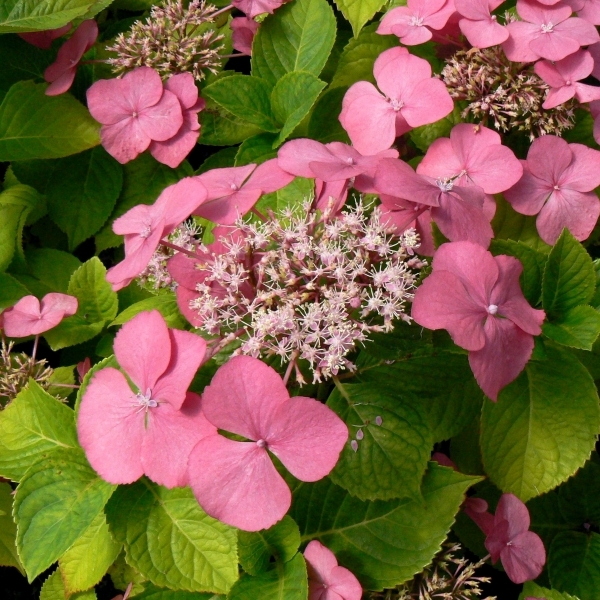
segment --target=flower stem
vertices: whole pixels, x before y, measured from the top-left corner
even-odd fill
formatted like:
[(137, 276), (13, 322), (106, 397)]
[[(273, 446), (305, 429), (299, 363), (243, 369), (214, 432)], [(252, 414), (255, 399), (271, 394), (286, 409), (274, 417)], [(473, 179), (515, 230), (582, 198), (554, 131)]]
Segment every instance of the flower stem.
[(185, 254), (191, 257), (196, 259), (201, 258), (196, 253), (174, 244), (165, 240), (161, 240), (159, 245), (161, 245), (174, 250)]

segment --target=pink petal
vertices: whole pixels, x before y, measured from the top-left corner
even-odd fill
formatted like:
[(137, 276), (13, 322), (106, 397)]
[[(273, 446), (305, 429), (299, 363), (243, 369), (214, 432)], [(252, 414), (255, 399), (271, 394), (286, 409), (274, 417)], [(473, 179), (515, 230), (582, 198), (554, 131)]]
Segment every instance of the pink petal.
[(232, 358), (216, 372), (209, 386), (205, 388), (203, 396), (203, 409), (207, 418), (219, 429), (239, 434), (256, 441), (263, 439), (270, 433), (269, 424), (273, 422), (279, 406), (289, 401), (289, 394), (281, 378), (276, 371), (259, 360), (246, 356), (238, 356)]
[(467, 497), (463, 505), (463, 510), (477, 525), (483, 532), (487, 536), (494, 530), (494, 516), (488, 512), (488, 504), (484, 499), (479, 498)]
[(600, 25), (600, 5), (597, 0), (587, 0), (582, 8), (576, 9), (578, 16), (595, 25)]
[(178, 182), (164, 189), (151, 209), (153, 215), (162, 215), (164, 219), (164, 227), (162, 235), (166, 235), (170, 233), (193, 213), (196, 208), (204, 202), (207, 196), (207, 190), (198, 177), (187, 177), (182, 179)]
[(527, 159), (527, 166), (533, 175), (542, 180), (554, 185), (560, 181), (563, 173), (571, 163), (573, 159), (573, 152), (570, 145), (563, 139), (556, 136), (546, 135), (535, 139), (528, 152)]
[(201, 411), (201, 400), (199, 396), (190, 392), (180, 410), (175, 409), (168, 403), (161, 403), (156, 407), (148, 409), (146, 429), (141, 452), (141, 458), (145, 474), (155, 482), (168, 488), (188, 486), (188, 459), (195, 445), (201, 440), (210, 435), (217, 435), (217, 429), (207, 421)]
[(243, 54), (251, 55), (251, 51), (253, 39), (258, 29), (259, 25), (254, 19), (246, 17), (236, 17), (231, 20), (230, 26), (232, 30), (232, 42), (234, 49)]
[(444, 83), (440, 80), (433, 78), (429, 78), (417, 84), (407, 95), (405, 101), (406, 105), (401, 110), (403, 116), (411, 127), (417, 127), (422, 125), (436, 122), (451, 113), (454, 107), (454, 103), (448, 92)]
[(145, 413), (138, 405), (135, 394), (130, 388), (123, 374), (117, 370), (109, 367), (101, 370), (94, 374), (83, 396), (78, 415), (77, 426), (79, 442), (83, 448), (92, 467), (107, 481), (114, 484), (126, 484), (134, 482), (144, 474), (141, 458), (141, 454), (144, 432)]
[(348, 430), (345, 424), (331, 409), (314, 399), (303, 397), (293, 397), (278, 407), (271, 417), (264, 435), (269, 450), (279, 458), (284, 465), (294, 476), (302, 481), (316, 481), (328, 475), (337, 463), (340, 454), (348, 438)]
[(200, 134), (199, 130), (193, 130), (186, 128), (184, 123), (180, 131), (173, 137), (166, 141), (161, 142), (155, 141), (151, 142), (149, 149), (153, 157), (158, 161), (172, 168), (178, 167), (195, 146)]
[(333, 552), (316, 540), (312, 540), (307, 546), (303, 553), (308, 567), (309, 579), (313, 579), (325, 583), (329, 583), (331, 571), (338, 566), (338, 562)]
[(454, 0), (454, 4), (457, 11), (464, 17), (471, 20), (478, 21), (485, 20), (490, 17), (490, 4), (489, 0)]
[(582, 192), (590, 192), (600, 185), (600, 151), (592, 149), (582, 144), (568, 144), (574, 158), (569, 165), (562, 173), (557, 182), (560, 188), (564, 186)]
[(265, 449), (252, 442), (236, 442), (218, 435), (210, 435), (201, 440), (194, 448), (189, 458), (189, 482), (198, 502), (207, 514), (225, 523), (246, 531), (256, 531), (271, 527), (285, 515), (291, 505), (291, 493), (287, 485), (275, 468)]
[(491, 556), (492, 563), (497, 562), (502, 552), (511, 541), (508, 533), (509, 527), (509, 522), (504, 519), (494, 519), (493, 529), (487, 534), (484, 544)]
[(314, 140), (304, 138), (292, 140), (287, 142), (279, 149), (277, 159), (280, 168), (294, 175), (313, 179), (315, 175), (309, 165), (312, 161), (322, 163), (331, 161), (335, 164), (338, 162), (325, 145)]
[(541, 574), (546, 560), (545, 548), (541, 539), (538, 535), (531, 531), (527, 531), (511, 539), (511, 545), (504, 548), (500, 555), (500, 559), (505, 570), (511, 581), (518, 584), (535, 579)]
[(485, 48), (504, 43), (509, 37), (509, 31), (506, 27), (501, 25), (495, 20), (488, 16), (488, 19), (477, 20), (461, 19), (459, 22), (459, 27), (471, 45), (478, 48)]
[(547, 34), (539, 36), (531, 40), (529, 44), (530, 49), (539, 57), (545, 58), (553, 61), (557, 61), (564, 58), (570, 54), (575, 52), (582, 46), (575, 38), (559, 29), (560, 25), (557, 25), (553, 31)]
[(191, 324), (195, 327), (201, 327), (204, 321), (200, 317), (197, 310), (191, 309), (191, 301), (198, 299), (198, 292), (187, 288), (182, 285), (179, 285), (176, 290), (176, 295), (178, 307), (182, 314), (188, 321)]
[(12, 307), (3, 312), (3, 321), (4, 333), (9, 337), (26, 337), (30, 335), (38, 335), (47, 331), (58, 325), (64, 317), (75, 314), (78, 306), (77, 299), (68, 295), (57, 293), (52, 293), (45, 295), (41, 302), (33, 296), (26, 296), (22, 298)]
[(597, 86), (593, 86), (585, 84), (577, 83), (574, 86), (576, 90), (575, 96), (580, 103), (588, 103), (600, 99), (600, 88)]
[(225, 225), (231, 225), (235, 223), (237, 219), (249, 212), (260, 198), (263, 195), (260, 189), (242, 189), (230, 195), (216, 200), (209, 200), (199, 206), (194, 212), (194, 214), (218, 224)]
[(509, 32), (509, 38), (501, 45), (508, 59), (513, 62), (532, 62), (538, 59), (539, 55), (530, 48), (530, 42), (539, 30), (539, 26), (532, 23), (519, 21), (510, 23), (506, 27)]
[(548, 92), (546, 98), (543, 103), (542, 107), (546, 109), (550, 109), (566, 102), (575, 96), (577, 88), (573, 85), (567, 85), (560, 88), (551, 88)]
[[(394, 159), (382, 159), (376, 171), (375, 180), (375, 187), (379, 193), (409, 200), (413, 202), (430, 206), (437, 206), (441, 192), (439, 187), (423, 177), (415, 173), (409, 165), (400, 160)], [(387, 208), (392, 208), (388, 204)]]
[(254, 170), (257, 164), (251, 164), (240, 167), (222, 168), (209, 170), (196, 178), (207, 188), (207, 201), (219, 199), (231, 195), (240, 189), (246, 180)]
[(550, 87), (559, 88), (563, 87), (565, 85), (566, 81), (562, 74), (558, 70), (556, 64), (546, 60), (541, 60), (535, 63), (534, 68), (535, 73), (545, 81)]
[(176, 95), (169, 91), (165, 90), (159, 102), (152, 106), (143, 108), (138, 112), (137, 119), (139, 126), (151, 140), (160, 141), (165, 141), (175, 136), (183, 124), (183, 115), (181, 105)]
[(110, 125), (104, 125), (100, 132), (102, 144), (106, 151), (118, 161), (123, 164), (135, 159), (138, 155), (146, 150), (150, 146), (151, 139), (133, 118), (126, 118), (114, 124)]
[(164, 89), (174, 94), (178, 99), (182, 109), (189, 109), (195, 105), (198, 99), (198, 89), (195, 84), (193, 75), (190, 73), (179, 73), (181, 74), (171, 75), (164, 85)]
[(154, 388), (158, 379), (166, 370), (169, 365), (171, 356), (171, 343), (168, 329), (163, 317), (157, 310), (136, 314), (131, 320), (124, 324), (117, 334), (114, 341), (114, 353), (119, 364), (138, 388), (142, 394)]
[[(278, 158), (273, 158), (259, 165), (252, 173), (244, 185), (244, 189), (248, 191), (253, 190), (258, 190), (263, 194), (271, 193), (280, 189), (291, 183), (295, 177), (281, 168), (278, 164)], [(251, 208), (250, 206), (245, 212)]]
[(521, 373), (531, 356), (534, 344), (532, 335), (526, 333), (511, 321), (490, 316), (485, 323), (484, 330), (486, 339), (484, 347), (480, 350), (469, 353), (469, 361), (471, 368), (480, 387), (489, 398), (496, 402), (499, 391), (514, 380)]
[[(525, 21), (539, 25), (544, 24), (551, 23), (555, 25), (560, 23), (569, 18), (572, 13), (572, 9), (568, 6), (564, 5), (552, 6), (542, 6), (535, 0), (517, 0), (517, 11), (520, 17)], [(541, 4), (557, 4), (557, 2), (542, 2)]]
[(396, 33), (396, 28), (393, 28), (393, 32), (398, 36), (403, 44), (409, 46), (422, 44), (428, 41), (432, 38), (432, 33), (426, 26), (422, 25), (420, 26), (411, 26), (407, 27), (405, 32), (400, 33)]
[(50, 49), (53, 40), (59, 38), (70, 30), (73, 24), (69, 23), (61, 28), (35, 32), (22, 33), (18, 34), (22, 39), (35, 46), (42, 49)]
[(376, 79), (379, 89), (389, 98), (406, 101), (406, 97), (410, 95), (411, 91), (422, 81), (431, 79), (431, 67), (427, 61), (408, 53), (401, 53), (393, 60), (391, 60), (380, 70)]
[(46, 96), (57, 96), (69, 90), (76, 76), (76, 67), (74, 67), (65, 71), (59, 76), (52, 80), (45, 91)]
[(160, 401), (166, 401), (175, 409), (179, 409), (185, 400), (187, 391), (198, 369), (204, 360), (206, 351), (206, 341), (194, 333), (173, 329), (168, 329), (171, 350), (170, 361), (167, 368), (161, 375), (152, 389), (152, 397)]
[(506, 493), (501, 496), (496, 509), (495, 520), (499, 524), (502, 520), (506, 520), (509, 524), (508, 531), (508, 536), (511, 541), (518, 535), (527, 531), (530, 526), (530, 519), (529, 512), (526, 506), (521, 500), (511, 493)]
[[(403, 47), (399, 46), (386, 50), (379, 55), (375, 61), (373, 69), (373, 73), (376, 81), (379, 81), (382, 71), (388, 64), (393, 63), (400, 57), (408, 55), (409, 53), (407, 49)], [(391, 10), (386, 16), (392, 12)], [(402, 9), (405, 7), (399, 7)]]
[(504, 192), (504, 197), (513, 207), (518, 212), (522, 214), (531, 215), (537, 214), (542, 208), (552, 192), (552, 186), (547, 182), (538, 178), (531, 173), (528, 167), (528, 163), (524, 163), (523, 175), (517, 184), (508, 190)]
[(464, 161), (457, 155), (449, 138), (442, 137), (433, 141), (416, 170), (418, 174), (425, 175), (437, 179), (451, 178), (457, 176), (463, 169)]

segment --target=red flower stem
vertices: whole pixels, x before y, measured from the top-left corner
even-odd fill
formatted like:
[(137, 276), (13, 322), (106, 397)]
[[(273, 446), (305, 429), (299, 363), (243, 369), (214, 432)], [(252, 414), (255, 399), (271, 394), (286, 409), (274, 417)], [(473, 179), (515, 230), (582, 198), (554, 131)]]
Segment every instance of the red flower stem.
[(161, 245), (185, 254), (191, 257), (197, 259), (201, 257), (197, 254), (184, 248), (171, 243), (165, 240), (161, 240), (159, 245)]
[(297, 352), (295, 350), (292, 354), (290, 362), (288, 365), (286, 372), (284, 376), (283, 381), (284, 385), (287, 385), (289, 378), (294, 367), (296, 363), (297, 356)]
[(30, 358), (30, 373), (32, 372), (33, 366), (35, 362), (35, 358), (36, 356), (39, 339), (39, 334), (35, 336), (34, 345), (33, 344), (32, 354)]
[(214, 18), (225, 12), (226, 12), (234, 8), (232, 4), (223, 8), (216, 12), (211, 15), (211, 18)]
[(234, 53), (230, 54), (220, 55), (222, 59), (223, 58), (233, 58), (247, 56), (249, 55), (242, 53)]

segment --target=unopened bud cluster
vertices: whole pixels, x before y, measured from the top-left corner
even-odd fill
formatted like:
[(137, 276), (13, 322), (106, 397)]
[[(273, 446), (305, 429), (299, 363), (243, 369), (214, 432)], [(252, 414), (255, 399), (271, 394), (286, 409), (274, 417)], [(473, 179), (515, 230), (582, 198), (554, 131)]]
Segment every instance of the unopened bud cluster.
[(484, 49), (475, 48), (458, 51), (449, 61), (442, 71), (440, 75), (453, 99), (469, 102), (460, 115), (465, 119), (469, 117), (486, 125), (493, 123), (496, 129), (504, 132), (514, 129), (527, 132), (532, 141), (536, 137), (548, 134), (561, 136), (562, 130), (573, 128), (575, 100), (571, 100), (552, 109), (543, 109), (542, 106), (549, 86), (534, 72), (532, 64), (510, 62), (499, 45)]
[(115, 73), (124, 73), (141, 66), (147, 66), (153, 68), (165, 79), (175, 74), (189, 72), (199, 81), (205, 77), (205, 70), (216, 74), (221, 64), (220, 52), (224, 47), (221, 43), (225, 37), (214, 30), (214, 18), (217, 8), (211, 5), (206, 5), (203, 0), (193, 0), (186, 8), (182, 0), (167, 0), (163, 6), (154, 6), (145, 22), (136, 21), (127, 34), (119, 34), (114, 44), (106, 49), (117, 54), (117, 58), (110, 58), (107, 62), (112, 65)]

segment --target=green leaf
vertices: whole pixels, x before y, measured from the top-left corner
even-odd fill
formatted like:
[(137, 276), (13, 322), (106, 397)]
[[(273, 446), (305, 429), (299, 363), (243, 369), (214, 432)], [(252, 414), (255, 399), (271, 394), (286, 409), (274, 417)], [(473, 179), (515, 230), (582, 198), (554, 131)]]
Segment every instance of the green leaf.
[(50, 248), (35, 248), (27, 251), (26, 256), (27, 265), (31, 274), (51, 292), (67, 293), (70, 279), (73, 273), (82, 265), (81, 261), (71, 254), (58, 250)]
[(502, 390), (497, 403), (486, 402), (483, 409), (481, 425), (481, 448), (484, 467), (491, 480), (504, 492), (511, 492), (526, 501), (555, 487), (564, 481), (585, 463), (593, 448), (600, 428), (600, 414), (598, 395), (592, 379), (587, 371), (569, 351), (547, 345), (545, 360), (530, 361), (518, 379)]
[(274, 142), (273, 147), (281, 145), (306, 116), (327, 84), (308, 72), (304, 71), (293, 71), (282, 76), (273, 89), (271, 96), (271, 102), (273, 113), (278, 123), (283, 124), (278, 139)]
[(590, 460), (576, 474), (558, 489), (558, 507), (563, 518), (579, 527), (586, 523), (600, 524), (600, 463)]
[(592, 259), (584, 248), (572, 235), (568, 230), (564, 229), (561, 235), (550, 253), (545, 269), (543, 279), (542, 299), (543, 307), (550, 319), (563, 316), (569, 310), (581, 304), (587, 304), (593, 297), (596, 285), (596, 278)]
[(335, 0), (337, 6), (352, 26), (354, 36), (357, 37), (364, 25), (373, 18), (378, 11), (386, 4), (386, 0)]
[(358, 81), (368, 81), (374, 84), (373, 68), (375, 60), (384, 51), (398, 45), (398, 40), (396, 36), (383, 36), (375, 33), (378, 23), (364, 29), (357, 38), (351, 40), (343, 51), (331, 84), (331, 88), (341, 86), (347, 87)]
[(73, 410), (57, 400), (47, 393), (31, 379), (27, 388), (22, 390), (16, 397), (0, 414), (0, 475), (18, 482), (29, 467), (42, 456), (58, 448), (74, 449), (78, 446)]
[(306, 600), (308, 593), (308, 588), (306, 564), (302, 555), (298, 553), (293, 559), (285, 563), (278, 563), (275, 569), (257, 576), (243, 575), (233, 587), (227, 596), (228, 600), (255, 600), (259, 598), (263, 600)]
[(213, 100), (226, 110), (235, 116), (259, 127), (264, 130), (274, 132), (278, 131), (271, 109), (270, 97), (272, 86), (263, 79), (246, 75), (234, 75), (222, 78), (203, 88), (203, 95)]
[(508, 255), (517, 258), (523, 266), (523, 271), (520, 277), (521, 288), (526, 299), (533, 305), (537, 305), (541, 295), (542, 277), (547, 258), (545, 254), (520, 241), (494, 239), (491, 244), (490, 249), (494, 256), (501, 255)]
[(543, 332), (546, 336), (563, 345), (591, 351), (594, 343), (600, 333), (600, 313), (595, 309), (587, 305), (581, 305), (575, 307), (563, 314), (562, 318), (557, 320), (553, 323), (546, 322), (543, 326)]
[(80, 315), (75, 315), (64, 320), (56, 327), (43, 334), (44, 337), (53, 351), (57, 351), (61, 349), (88, 341), (98, 335), (104, 328), (105, 322), (90, 323)]
[(226, 146), (238, 144), (242, 142), (246, 139), (262, 132), (261, 128), (253, 124), (238, 118), (226, 111), (207, 110), (200, 112), (201, 128), (201, 135), (199, 141), (200, 144), (217, 146)]
[(123, 236), (118, 236), (112, 232), (112, 222), (138, 204), (153, 204), (164, 189), (184, 177), (191, 174), (189, 164), (185, 162), (176, 169), (172, 169), (158, 162), (149, 153), (144, 153), (134, 160), (122, 166), (123, 176), (122, 189), (113, 212), (108, 223), (95, 236), (97, 254), (105, 249), (120, 246), (123, 242)]
[(95, 0), (4, 0), (0, 5), (0, 33), (25, 32), (58, 28), (85, 14), (95, 2)]
[(157, 586), (192, 591), (227, 592), (238, 577), (236, 533), (234, 529), (210, 517), (203, 512), (189, 489), (167, 489), (143, 480), (133, 485), (119, 488), (107, 506), (107, 516), (110, 528), (117, 540), (124, 541), (128, 563)]
[[(226, 168), (235, 166), (236, 155), (237, 155), (239, 148), (237, 147), (228, 147), (215, 152), (209, 156), (194, 173), (196, 176), (215, 168)], [(248, 141), (263, 135), (275, 137), (275, 134), (259, 134), (248, 139)]]
[(342, 101), (347, 89), (346, 87), (336, 87), (327, 90), (322, 94), (314, 105), (308, 126), (308, 137), (324, 143), (328, 143), (334, 141), (339, 141), (350, 144), (349, 139), (339, 120), (339, 115), (341, 112)]
[(277, 151), (273, 149), (275, 142), (279, 136), (272, 133), (262, 133), (247, 139), (240, 146), (235, 155), (235, 166), (241, 166), (253, 163), (259, 164), (277, 156)]
[[(346, 489), (353, 495), (363, 500), (387, 500), (393, 498), (410, 497), (417, 500), (421, 499), (420, 485), (431, 453), (433, 441), (427, 413), (422, 405), (416, 404), (411, 397), (403, 398), (397, 394), (391, 395), (382, 385), (368, 384), (339, 384), (332, 393), (326, 404), (345, 421), (350, 433), (350, 438), (358, 442), (358, 450), (354, 452), (349, 443), (345, 445), (339, 460), (330, 477), (334, 483)], [(376, 419), (381, 419), (381, 425), (377, 424)]]
[(333, 11), (326, 0), (296, 0), (283, 6), (263, 21), (253, 41), (252, 66), (252, 75), (262, 78), (273, 85), (287, 73), (294, 71), (306, 71), (318, 77), (326, 63), (335, 41), (336, 33), (336, 21)]
[(68, 596), (65, 590), (64, 584), (59, 571), (57, 570), (50, 575), (42, 587), (40, 595), (40, 600), (97, 600), (96, 592), (92, 590)]
[(89, 322), (94, 323), (113, 320), (118, 313), (118, 297), (106, 280), (106, 269), (98, 257), (93, 257), (74, 272), (69, 282), (68, 293), (78, 299), (79, 306), (77, 313)]
[(317, 539), (334, 552), (341, 565), (351, 570), (361, 582), (364, 588), (375, 590), (393, 587), (411, 578), (425, 567), (439, 550), (464, 499), (466, 490), (482, 478), (467, 476), (432, 462), (421, 484), (424, 502), (407, 499), (384, 501), (362, 502), (326, 478), (314, 484), (300, 484), (296, 487), (290, 515), (298, 524), (304, 541)]
[(594, 532), (586, 533), (570, 531), (559, 533), (554, 539), (548, 553), (548, 574), (553, 588), (575, 595), (582, 600), (597, 600), (600, 587), (600, 535)]
[(75, 592), (87, 590), (98, 583), (119, 554), (121, 546), (112, 539), (104, 514), (101, 511), (87, 529), (62, 556), (59, 560), (59, 567), (66, 591), (69, 595)]
[(33, 188), (26, 185), (17, 184), (12, 186), (0, 193), (0, 228), (0, 271), (4, 271), (8, 267), (16, 253), (24, 260), (21, 240), (23, 228), (29, 214), (40, 200), (40, 196)]
[(452, 129), (455, 125), (461, 122), (461, 118), (460, 109), (455, 106), (453, 110), (449, 115), (430, 124), (423, 125), (411, 130), (409, 134), (412, 142), (425, 154), (430, 145), (437, 139), (441, 137), (449, 137)]
[(164, 318), (168, 326), (174, 328), (185, 328), (186, 322), (179, 310), (176, 297), (172, 294), (162, 294), (160, 295), (145, 299), (130, 306), (120, 313), (115, 320), (109, 326), (121, 325), (127, 322), (140, 312), (154, 310), (158, 310)]
[(579, 520), (567, 520), (560, 509), (559, 496), (560, 489), (568, 483), (556, 489), (534, 498), (527, 503), (527, 507), (530, 513), (531, 523), (530, 529), (536, 533), (541, 537), (547, 552), (556, 534), (561, 532), (579, 528), (582, 522)]
[(531, 598), (535, 600), (579, 600), (578, 598), (566, 593), (561, 593), (556, 590), (552, 590), (539, 586), (534, 581), (529, 581), (524, 584), (523, 589), (519, 597), (519, 600), (527, 600), (527, 598)]
[(12, 306), (21, 298), (29, 294), (29, 290), (12, 276), (6, 273), (0, 273), (0, 310)]
[(17, 488), (14, 505), (14, 514), (17, 525), (17, 546), (30, 582), (63, 555), (90, 526), (101, 511), (116, 487), (102, 480), (89, 465), (81, 449), (60, 449), (53, 452), (46, 457), (42, 457), (28, 469)]
[(44, 95), (46, 85), (36, 84), (31, 81), (24, 81), (14, 84), (9, 90), (0, 106), (0, 161), (58, 158), (78, 153), (100, 144), (98, 123), (92, 118), (87, 109), (68, 93), (53, 97)]
[(74, 375), (75, 365), (71, 366), (54, 368), (52, 373), (48, 379), (49, 386), (47, 389), (48, 393), (55, 397), (67, 398), (76, 389), (63, 387), (62, 384), (71, 385), (75, 385), (75, 380)]
[(267, 571), (272, 565), (270, 560), (273, 556), (277, 561), (285, 563), (293, 558), (297, 551), (300, 544), (300, 533), (297, 525), (287, 514), (283, 519), (269, 529), (256, 532), (248, 532), (240, 530), (238, 533), (239, 561), (245, 572), (254, 576)]
[(16, 525), (12, 518), (12, 504), (13, 502), (12, 489), (8, 483), (0, 483), (0, 566), (9, 567), (15, 567), (24, 574), (23, 568), (19, 559), (16, 546)]
[(224, 600), (225, 597), (220, 595), (214, 595), (210, 593), (204, 593), (180, 591), (171, 590), (157, 587), (150, 583), (143, 592), (135, 595), (136, 600), (218, 600), (220, 599)]
[(255, 207), (260, 211), (263, 212), (269, 209), (276, 213), (281, 214), (287, 207), (296, 208), (313, 193), (314, 181), (306, 178), (296, 177), (292, 182), (283, 188), (273, 193), (263, 195)]

